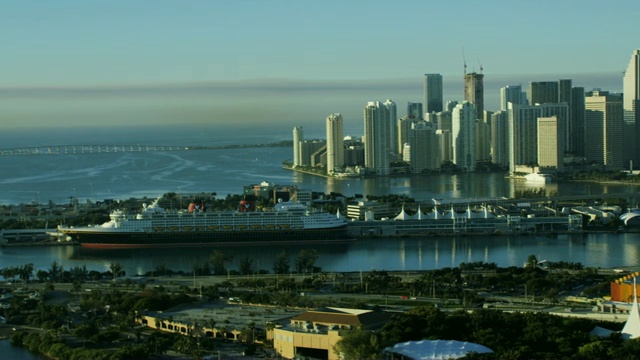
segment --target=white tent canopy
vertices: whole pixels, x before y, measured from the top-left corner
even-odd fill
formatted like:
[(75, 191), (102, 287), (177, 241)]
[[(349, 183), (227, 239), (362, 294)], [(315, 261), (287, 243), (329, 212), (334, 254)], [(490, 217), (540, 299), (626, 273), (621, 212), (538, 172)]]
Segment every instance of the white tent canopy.
[(421, 341), (413, 341), (397, 344), (384, 350), (385, 352), (398, 354), (415, 360), (448, 359), (455, 359), (465, 357), (469, 352), (482, 353), (492, 353), (494, 351), (482, 345), (473, 343), (449, 340), (423, 340)]

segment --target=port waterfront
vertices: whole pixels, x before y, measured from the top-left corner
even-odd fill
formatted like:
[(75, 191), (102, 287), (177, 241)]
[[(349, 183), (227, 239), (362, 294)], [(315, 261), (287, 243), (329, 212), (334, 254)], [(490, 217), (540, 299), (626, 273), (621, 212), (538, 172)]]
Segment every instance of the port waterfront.
[[(306, 279), (312, 278), (315, 274), (299, 274), (279, 275), (257, 274), (249, 276), (165, 276), (130, 278), (83, 283), (81, 289), (74, 289), (74, 285), (67, 283), (56, 283), (52, 284), (55, 289), (53, 297), (65, 302), (71, 301), (74, 295), (96, 291), (106, 291), (117, 290), (127, 292), (137, 292), (141, 285), (157, 288), (161, 287), (170, 292), (179, 291), (185, 288), (192, 288), (195, 295), (198, 288), (221, 284), (230, 281), (237, 284), (249, 280), (272, 280), (276, 278), (293, 280), (297, 283), (302, 283)], [(510, 311), (531, 311), (551, 313), (555, 315), (579, 317), (615, 322), (622, 322), (626, 320), (626, 314), (591, 313), (589, 305), (568, 305), (573, 307), (569, 309), (567, 304), (537, 300), (527, 296), (525, 290), (525, 295), (481, 293), (486, 305)], [(299, 293), (304, 297), (314, 298), (318, 301), (330, 301), (341, 298), (343, 302), (365, 303), (396, 311), (426, 304), (436, 304), (444, 310), (449, 308), (453, 310), (460, 308), (460, 303), (446, 301), (446, 298), (425, 295), (421, 296), (372, 293), (354, 293), (342, 294), (329, 291), (317, 291), (309, 293)], [(188, 326), (194, 318), (201, 318), (207, 314), (211, 305), (223, 313), (239, 311), (233, 307), (247, 307), (235, 304), (233, 299), (229, 297), (229, 304), (225, 306), (225, 302), (203, 302), (193, 305), (156, 313), (145, 313), (148, 317), (161, 316), (177, 324)], [(335, 288), (330, 281), (337, 279), (343, 284), (362, 285), (362, 280), (368, 273), (324, 273), (324, 280), (329, 288)], [(217, 346), (218, 351), (226, 349), (225, 358), (251, 359), (237, 355), (242, 352), (243, 345), (237, 344), (233, 346)], [(390, 276), (397, 276), (403, 282), (409, 283), (421, 277), (426, 272), (391, 272)], [(27, 284), (10, 284), (9, 289), (21, 288), (24, 293), (27, 288), (31, 291), (42, 290), (46, 284), (36, 282)], [(291, 308), (282, 311), (290, 316), (304, 312), (304, 309)], [(598, 269), (601, 275), (610, 275), (618, 273), (613, 269)], [(0, 333), (9, 335), (16, 330), (5, 326)], [(40, 329), (18, 326), (19, 331), (38, 331)], [(234, 292), (243, 292), (251, 289), (234, 288)], [(259, 309), (254, 305), (246, 305), (250, 308)], [(146, 335), (154, 330), (147, 328)], [(268, 309), (266, 313), (273, 313)], [(626, 269), (627, 272), (635, 269)]]
[[(301, 245), (282, 247), (265, 245), (250, 248), (238, 246), (225, 247), (223, 251), (230, 253), (233, 259), (228, 267), (234, 270), (243, 256), (253, 259), (257, 269), (270, 269), (274, 258), (283, 250), (294, 256), (302, 248), (318, 248), (318, 266), (330, 276), (348, 276), (351, 282), (357, 282), (362, 273), (375, 269), (387, 270), (409, 280), (428, 270), (459, 266), (463, 262), (483, 261), (496, 263), (500, 266), (521, 266), (528, 255), (534, 254), (540, 258), (552, 261), (575, 261), (591, 267), (623, 268), (629, 270), (640, 262), (640, 241), (634, 233), (588, 233), (584, 234), (562, 234), (556, 235), (540, 234), (493, 236), (454, 236), (380, 237), (357, 240), (353, 243), (327, 246)], [(133, 278), (166, 263), (169, 267), (188, 271), (199, 263), (208, 262), (211, 252), (219, 248), (211, 247), (200, 249), (176, 249), (92, 250), (76, 246), (59, 246), (55, 247), (0, 247), (0, 267), (34, 263), (36, 269), (47, 269), (54, 260), (68, 268), (85, 265), (90, 269), (105, 270), (112, 261), (122, 262), (128, 278)], [(211, 277), (187, 276), (162, 278), (154, 277), (154, 283), (169, 287), (182, 285), (195, 288), (228, 280), (240, 279), (230, 274), (227, 276)], [(377, 304), (393, 303), (399, 301), (409, 305), (414, 300), (403, 300), (397, 295), (392, 299), (378, 295), (364, 295)], [(581, 194), (583, 202), (588, 202), (597, 196)], [(595, 314), (596, 318), (605, 320), (606, 314)], [(256, 274), (268, 278), (276, 275)], [(56, 288), (64, 289), (64, 285), (55, 284)], [(106, 285), (87, 285), (88, 288)], [(630, 198), (629, 194), (623, 194), (622, 198)], [(543, 201), (560, 200), (551, 198)], [(291, 273), (289, 277), (300, 276)], [(310, 294), (315, 297), (324, 294)], [(334, 294), (325, 296), (342, 296)]]
[[(546, 231), (544, 226), (524, 232), (503, 232), (504, 236), (498, 236), (492, 231), (473, 233), (446, 231), (397, 234), (397, 228), (402, 221), (372, 222), (350, 222), (350, 232), (361, 240), (339, 244), (323, 245), (302, 243), (286, 246), (267, 244), (249, 248), (238, 245), (225, 245), (222, 249), (233, 257), (230, 267), (234, 268), (242, 257), (251, 257), (260, 269), (270, 269), (272, 261), (283, 250), (293, 256), (301, 248), (317, 248), (319, 252), (319, 265), (325, 271), (357, 271), (375, 268), (379, 269), (409, 271), (458, 266), (462, 262), (481, 261), (494, 262), (501, 266), (517, 266), (530, 254), (542, 255), (552, 261), (577, 261), (593, 267), (612, 267), (633, 265), (638, 258), (636, 251), (627, 251), (638, 247), (635, 234), (622, 232), (616, 227), (589, 227), (583, 234), (561, 231)], [(124, 263), (127, 274), (139, 274), (164, 264), (188, 271), (195, 265), (208, 261), (207, 257), (217, 246), (205, 246), (204, 249), (182, 249), (178, 254), (171, 249), (94, 250), (76, 246), (58, 246), (52, 249), (40, 249), (33, 247), (18, 249), (12, 246), (0, 248), (0, 262), (3, 266), (20, 265), (19, 258), (30, 258), (37, 268), (46, 268), (54, 261), (69, 266), (86, 265), (90, 268), (103, 269), (111, 259)], [(517, 202), (529, 203), (545, 211), (545, 205), (562, 202), (580, 204), (595, 199), (589, 195), (572, 195), (533, 199), (498, 199), (492, 206), (504, 207)], [(96, 211), (88, 203), (78, 208), (70, 208), (69, 216), (76, 215), (79, 210)], [(523, 220), (534, 221), (544, 224), (549, 219), (555, 221), (567, 217), (547, 218), (543, 216)], [(624, 197), (624, 194), (602, 194), (599, 200)], [(610, 242), (616, 243), (626, 249), (619, 255)], [(30, 218), (29, 214), (13, 213), (14, 218)], [(486, 203), (487, 199), (475, 199), (476, 204)], [(593, 248), (611, 255), (604, 256)], [(46, 220), (47, 215), (39, 218)], [(63, 242), (54, 245), (68, 244)]]

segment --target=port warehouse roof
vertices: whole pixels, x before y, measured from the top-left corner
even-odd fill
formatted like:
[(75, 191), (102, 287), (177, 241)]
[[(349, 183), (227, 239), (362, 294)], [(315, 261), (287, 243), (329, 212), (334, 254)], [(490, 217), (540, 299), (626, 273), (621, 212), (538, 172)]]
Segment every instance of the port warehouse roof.
[(391, 347), (384, 349), (384, 353), (391, 353), (401, 355), (406, 358), (416, 360), (445, 359), (455, 359), (465, 357), (468, 353), (473, 352), (481, 354), (488, 353), (493, 353), (493, 350), (485, 346), (474, 343), (448, 340), (424, 340), (420, 341), (413, 341), (397, 344)]
[(225, 325), (225, 323), (231, 328), (239, 330), (245, 327), (249, 323), (254, 322), (258, 328), (264, 328), (265, 322), (275, 322), (277, 323), (287, 321), (293, 316), (300, 314), (305, 310), (287, 309), (278, 307), (232, 304), (222, 303), (190, 304), (180, 305), (174, 308), (160, 312), (149, 311), (145, 315), (165, 320), (172, 318), (173, 322), (177, 324), (187, 324), (197, 321), (206, 326), (208, 320), (215, 320), (218, 327)]
[[(451, 205), (470, 204), (474, 204), (493, 203), (498, 202), (509, 201), (510, 199), (503, 197), (488, 197), (486, 198), (478, 198), (456, 199), (432, 199), (433, 205)], [(425, 202), (420, 202), (423, 203)]]
[(363, 310), (328, 307), (308, 311), (291, 319), (292, 322), (299, 322), (346, 325), (354, 327), (361, 326), (364, 328), (370, 328), (381, 325), (387, 322), (389, 318), (387, 313), (369, 310)]

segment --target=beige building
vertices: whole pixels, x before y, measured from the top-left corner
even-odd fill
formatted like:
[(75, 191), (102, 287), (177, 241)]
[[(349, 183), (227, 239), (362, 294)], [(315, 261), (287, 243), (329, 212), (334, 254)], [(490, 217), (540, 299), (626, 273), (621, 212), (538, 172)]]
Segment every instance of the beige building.
[(560, 124), (557, 116), (552, 116), (550, 117), (539, 117), (537, 121), (537, 135), (538, 143), (537, 147), (538, 153), (538, 164), (540, 168), (550, 168), (556, 170), (563, 170), (564, 140), (564, 127)]
[[(334, 347), (341, 338), (340, 332), (345, 330), (358, 328), (365, 329), (372, 329), (380, 327), (388, 321), (389, 317), (386, 313), (369, 310), (334, 308), (330, 307), (306, 312), (291, 319), (289, 324), (285, 326), (278, 326), (273, 329), (272, 338), (275, 351), (281, 356), (288, 359), (304, 356), (334, 360), (340, 359), (339, 355), (334, 351)], [(272, 334), (267, 334), (268, 339)]]

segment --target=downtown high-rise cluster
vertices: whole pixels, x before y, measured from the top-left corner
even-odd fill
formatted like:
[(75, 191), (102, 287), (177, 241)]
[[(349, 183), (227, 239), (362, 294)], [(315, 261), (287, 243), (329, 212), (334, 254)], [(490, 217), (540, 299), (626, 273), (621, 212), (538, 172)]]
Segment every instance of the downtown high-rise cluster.
[(329, 115), (326, 120), (327, 141), (305, 141), (300, 126), (293, 130), (294, 166), (326, 166), (327, 173), (335, 175), (360, 174), (389, 175), (403, 165), (411, 173), (439, 171), (446, 167), (464, 171), (475, 171), (480, 164), (508, 168), (511, 174), (533, 172), (550, 173), (570, 169), (585, 169), (620, 170), (640, 167), (640, 50), (633, 51), (629, 64), (623, 76), (623, 95), (596, 88), (587, 92), (583, 87), (574, 87), (570, 78), (551, 81), (532, 81), (526, 90), (520, 85), (510, 85), (500, 88), (500, 109), (493, 111), (484, 108), (484, 73), (477, 72), (464, 73), (464, 100), (444, 102), (442, 75), (436, 73), (424, 74), (423, 103), (408, 102), (405, 116), (398, 117), (396, 103), (392, 100), (368, 102), (364, 107), (363, 116), (364, 134), (361, 139), (345, 138), (342, 131), (343, 119), (339, 113)]

